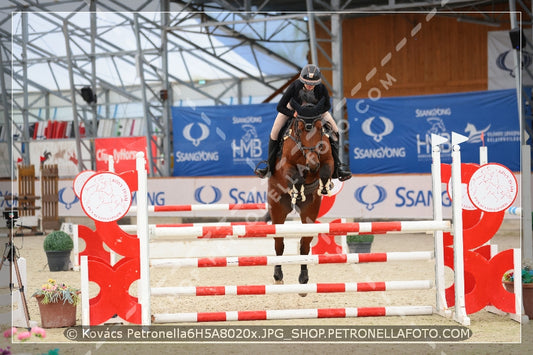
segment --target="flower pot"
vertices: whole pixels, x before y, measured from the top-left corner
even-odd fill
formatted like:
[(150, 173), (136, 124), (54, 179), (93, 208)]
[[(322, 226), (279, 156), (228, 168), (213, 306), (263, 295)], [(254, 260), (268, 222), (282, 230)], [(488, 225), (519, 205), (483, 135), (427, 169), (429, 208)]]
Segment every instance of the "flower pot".
[[(524, 313), (531, 319), (533, 319), (533, 283), (522, 283), (522, 296), (524, 309)], [(509, 292), (514, 293), (514, 282), (507, 281), (503, 281), (505, 289)]]
[(76, 306), (68, 302), (63, 303), (62, 301), (56, 303), (52, 303), (42, 304), (41, 301), (45, 297), (41, 295), (35, 297), (38, 303), (41, 317), (41, 323), (43, 328), (55, 328), (75, 326), (76, 322)]
[(47, 258), (50, 271), (68, 271), (70, 264), (70, 258), (71, 250), (67, 251), (46, 251)]
[(346, 243), (348, 244), (348, 248), (350, 253), (370, 253), (371, 249), (372, 242), (358, 242), (354, 243)]

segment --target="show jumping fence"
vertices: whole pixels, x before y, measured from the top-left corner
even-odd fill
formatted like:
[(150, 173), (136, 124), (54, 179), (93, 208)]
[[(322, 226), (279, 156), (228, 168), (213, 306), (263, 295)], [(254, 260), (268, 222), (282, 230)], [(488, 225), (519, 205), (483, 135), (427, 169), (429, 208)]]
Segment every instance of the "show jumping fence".
[[(147, 195), (147, 176), (143, 154), (139, 152), (137, 162), (137, 236), (133, 242), (135, 254), (132, 258), (124, 258), (115, 269), (127, 269), (126, 278), (132, 281), (139, 280), (139, 299), (118, 298), (119, 293), (111, 295), (101, 295), (90, 301), (88, 295), (90, 270), (106, 270), (110, 267), (101, 260), (89, 260), (87, 256), (82, 256), (82, 325), (98, 324), (115, 311), (107, 309), (107, 313), (95, 309), (100, 300), (105, 298), (120, 310), (116, 312), (127, 320), (146, 325), (153, 323), (254, 320), (305, 318), (334, 318), (376, 316), (437, 314), (449, 316), (451, 312), (446, 303), (444, 280), (444, 261), (443, 232), (453, 231), (453, 259), (455, 298), (454, 320), (467, 326), (470, 322), (465, 305), (465, 290), (461, 206), (461, 193), (453, 198), (453, 225), (448, 221), (443, 221), (442, 214), (440, 163), (440, 145), (446, 141), (432, 134), (433, 155), (432, 172), (434, 207), (434, 219), (429, 221), (349, 223), (326, 223), (291, 225), (274, 225), (262, 224), (254, 225), (154, 227), (155, 238), (178, 240), (225, 238), (260, 238), (281, 236), (291, 238), (298, 238), (302, 235), (361, 233), (404, 233), (433, 231), (435, 241), (434, 250), (425, 252), (391, 252), (387, 253), (286, 256), (225, 257), (173, 259), (149, 259), (149, 233)], [(372, 262), (384, 262), (394, 260), (427, 260), (435, 258), (435, 280), (391, 281), (364, 283), (309, 284), (303, 285), (274, 285), (185, 287), (150, 288), (150, 267), (214, 267), (295, 264), (338, 264)], [(335, 308), (177, 313), (151, 314), (150, 296), (175, 295), (190, 295), (201, 296), (315, 292), (319, 293), (385, 291), (401, 289), (426, 289), (434, 286), (436, 293), (436, 307), (419, 305), (388, 307)], [(461, 171), (459, 145), (463, 140), (452, 135), (452, 141), (454, 149), (452, 168), (452, 186), (454, 191), (461, 191)], [(121, 232), (115, 221), (97, 221), (97, 231), (102, 228), (102, 236), (109, 237), (108, 231)], [(514, 312), (520, 314), (521, 293), (516, 291)], [(514, 251), (514, 270), (519, 271), (515, 256), (520, 254)], [(518, 274), (514, 285), (519, 286), (521, 282)], [(166, 210), (177, 210), (182, 207), (170, 206)], [(123, 280), (119, 289), (128, 289)], [(109, 239), (108, 245), (113, 248), (113, 240)], [(121, 243), (128, 242), (122, 234)], [(96, 281), (99, 277), (91, 277), (91, 281)], [(101, 293), (104, 285), (100, 284)]]

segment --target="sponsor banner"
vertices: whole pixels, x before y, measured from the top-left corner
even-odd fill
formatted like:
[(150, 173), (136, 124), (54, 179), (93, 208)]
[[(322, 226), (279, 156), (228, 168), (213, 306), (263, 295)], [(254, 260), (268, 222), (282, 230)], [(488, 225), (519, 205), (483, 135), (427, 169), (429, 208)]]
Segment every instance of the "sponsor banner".
[(174, 176), (233, 176), (254, 175), (253, 170), (259, 161), (266, 159), (268, 148), (269, 133), (276, 115), (276, 104), (258, 104), (256, 105), (243, 105), (192, 107), (172, 107), (174, 148)]
[(520, 133), (515, 89), (495, 91), (423, 96), (373, 99), (347, 99), (349, 121), (350, 157), (351, 170), (355, 174), (411, 173), (430, 173), (431, 161), (431, 143), (430, 139), (432, 132), (450, 140), (441, 146), (443, 163), (451, 163), (451, 133), (455, 132), (468, 137), (468, 142), (461, 144), (462, 162), (477, 162), (480, 146), (484, 145), (488, 147), (489, 161), (503, 164), (513, 171), (520, 171)]
[[(79, 173), (78, 166), (79, 159), (81, 159), (85, 162), (90, 162), (91, 158), (90, 154), (86, 149), (82, 148), (82, 157), (77, 157), (76, 142), (74, 139), (58, 139), (56, 140), (30, 141), (29, 145), (30, 149), (30, 164), (35, 166), (35, 170), (36, 176), (40, 176), (40, 165), (44, 158), (44, 164), (58, 164), (58, 173), (60, 177), (74, 177)], [(90, 146), (89, 140), (83, 140), (82, 146)], [(91, 168), (90, 165), (86, 168)]]
[[(114, 164), (114, 171), (118, 173), (136, 169), (136, 156), (137, 152), (144, 152), (146, 158), (148, 156), (147, 149), (146, 137), (125, 137), (101, 138), (95, 139), (96, 165), (96, 171), (109, 171), (109, 155), (113, 156)], [(155, 144), (152, 144), (152, 151), (155, 152), (156, 150)], [(148, 171), (148, 164), (146, 164), (146, 168)]]
[[(22, 158), (19, 153), (20, 148), (20, 144), (18, 141), (12, 148), (11, 155), (9, 155), (9, 147), (7, 142), (0, 142), (0, 178), (10, 178), (10, 172), (11, 174), (10, 168), (15, 166), (14, 162), (18, 161)], [(17, 172), (12, 172), (15, 174)]]
[[(431, 176), (427, 174), (412, 174), (408, 175), (364, 175), (356, 176), (345, 182), (341, 191), (337, 194), (333, 207), (322, 219), (346, 218), (360, 220), (397, 219), (431, 219), (433, 212), (432, 208), (433, 198), (431, 190)], [(157, 206), (168, 205), (223, 203), (267, 203), (267, 180), (251, 177), (234, 177), (202, 178), (149, 178), (148, 183), (148, 204)], [(241, 210), (243, 211), (207, 211), (151, 213), (152, 216), (213, 217), (224, 219), (254, 221), (263, 219), (265, 211)], [(59, 180), (59, 217), (85, 216), (79, 200), (74, 193), (72, 180)], [(11, 188), (10, 181), (0, 181), (0, 203), (0, 208), (10, 207), (13, 202), (3, 200), (1, 197), (9, 192)], [(445, 207), (445, 218), (451, 218), (451, 203), (446, 190), (447, 185), (443, 184), (443, 203)], [(131, 204), (136, 205), (137, 197), (134, 192)], [(40, 184), (36, 184), (36, 194), (40, 195)], [(298, 218), (295, 212), (291, 212), (290, 218)], [(512, 205), (516, 207), (520, 206), (518, 199)], [(514, 174), (520, 182), (519, 174)], [(16, 193), (16, 183), (14, 187)]]
[[(488, 90), (495, 90), (516, 88), (517, 85), (515, 75), (515, 69), (517, 68), (515, 56), (516, 50), (512, 48), (509, 31), (492, 31), (488, 33)], [(526, 46), (522, 51), (522, 66), (525, 70), (522, 76), (523, 85), (528, 86), (533, 86), (533, 77), (525, 72), (528, 71), (533, 71), (533, 48), (529, 42), (522, 45)], [(531, 38), (531, 29), (526, 29), (523, 31), (526, 38)]]

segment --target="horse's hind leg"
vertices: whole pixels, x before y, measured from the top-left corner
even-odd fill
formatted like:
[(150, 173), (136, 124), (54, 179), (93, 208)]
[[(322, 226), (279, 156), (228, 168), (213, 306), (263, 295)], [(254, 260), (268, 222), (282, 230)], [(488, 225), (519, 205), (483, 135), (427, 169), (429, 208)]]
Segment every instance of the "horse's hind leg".
[[(284, 249), (284, 242), (283, 238), (274, 238), (275, 242), (275, 247), (276, 255), (278, 256), (283, 255)], [(275, 283), (278, 284), (283, 284), (283, 274), (281, 265), (276, 265), (274, 271), (274, 275)]]

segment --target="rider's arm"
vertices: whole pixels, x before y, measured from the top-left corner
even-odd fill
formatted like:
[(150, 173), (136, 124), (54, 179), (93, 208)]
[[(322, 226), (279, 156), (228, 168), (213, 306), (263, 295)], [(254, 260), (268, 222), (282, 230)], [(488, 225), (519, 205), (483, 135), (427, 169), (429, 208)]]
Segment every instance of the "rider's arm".
[(325, 98), (325, 100), (322, 113), (329, 111), (331, 108), (331, 104), (328, 90), (324, 84), (318, 84), (316, 88), (316, 96), (318, 100)]
[(287, 106), (292, 98), (295, 96), (295, 86), (293, 82), (287, 89), (280, 100), (277, 106), (277, 111), (289, 117), (293, 117), (295, 113), (295, 111), (288, 108)]

